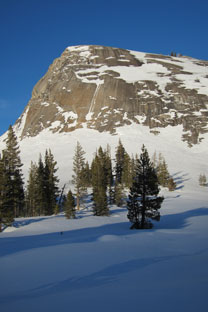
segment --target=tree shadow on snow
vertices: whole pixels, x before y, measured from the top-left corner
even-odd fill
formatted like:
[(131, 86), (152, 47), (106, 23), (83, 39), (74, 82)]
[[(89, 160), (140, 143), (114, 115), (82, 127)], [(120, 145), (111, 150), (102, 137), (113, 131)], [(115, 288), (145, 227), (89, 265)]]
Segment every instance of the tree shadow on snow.
[(172, 175), (172, 177), (174, 180), (176, 184), (176, 190), (178, 190), (184, 188), (184, 182), (188, 181), (190, 179), (186, 177), (190, 176), (186, 173), (182, 173), (184, 172), (180, 171), (175, 173)]
[(37, 217), (33, 217), (35, 218), (26, 218), (21, 220), (17, 220), (13, 222), (13, 226), (16, 228), (17, 228), (29, 225), (33, 223), (40, 222), (44, 220), (48, 219), (48, 217), (42, 217), (44, 218)]
[(158, 262), (170, 260), (171, 256), (167, 256), (163, 257), (155, 257), (136, 259), (114, 264), (106, 267), (93, 273), (83, 276), (78, 276), (67, 278), (63, 280), (57, 282), (44, 284), (36, 288), (31, 289), (6, 296), (0, 296), (0, 303), (5, 303), (14, 301), (23, 300), (42, 297), (42, 296), (53, 295), (59, 293), (74, 291), (84, 289), (88, 289), (93, 287), (97, 287), (109, 284), (116, 281), (119, 281), (121, 275), (127, 273), (142, 269), (150, 265), (158, 263)]
[(183, 253), (174, 255), (154, 257), (153, 256), (141, 258), (138, 258), (107, 266), (105, 268), (89, 274), (87, 275), (70, 277), (60, 281), (44, 284), (38, 287), (31, 289), (14, 293), (6, 296), (0, 296), (0, 303), (3, 304), (9, 302), (15, 302), (20, 300), (24, 300), (43, 297), (44, 296), (57, 294), (67, 292), (67, 293), (79, 290), (102, 286), (117, 282), (118, 283), (122, 275), (128, 273), (141, 270), (149, 266), (180, 258), (197, 256), (202, 254), (207, 253), (207, 248), (191, 253)]
[(119, 207), (121, 208), (115, 207), (117, 208), (111, 208), (110, 211), (110, 215), (112, 216), (116, 215), (125, 211), (127, 212), (127, 208), (125, 207)]
[(111, 224), (107, 224), (95, 227), (84, 228), (73, 230), (44, 234), (16, 237), (8, 237), (0, 239), (0, 256), (4, 256), (10, 254), (31, 249), (46, 247), (68, 244), (83, 243), (89, 243), (94, 242), (98, 240), (103, 236), (107, 235), (118, 236), (125, 235), (129, 235), (134, 234), (129, 229), (130, 224), (127, 220), (126, 222), (120, 222)]
[(181, 229), (186, 227), (190, 224), (189, 219), (193, 217), (208, 216), (208, 207), (201, 207), (195, 209), (179, 213), (166, 215), (162, 216), (160, 222), (154, 224), (153, 230), (162, 229)]
[(130, 230), (130, 222), (120, 222), (111, 224), (107, 224), (95, 227), (84, 228), (62, 232), (58, 232), (46, 234), (28, 236), (7, 238), (1, 238), (0, 243), (0, 256), (4, 256), (18, 252), (33, 249), (67, 244), (86, 243), (90, 243), (95, 242), (101, 239), (102, 241), (102, 237), (107, 236), (115, 237), (132, 235), (133, 234), (140, 235), (141, 232), (145, 233), (146, 232), (155, 231), (163, 229), (180, 229), (184, 228), (189, 225), (188, 219), (192, 217), (204, 216), (208, 216), (208, 207), (201, 207), (196, 209), (180, 213), (173, 214), (167, 215), (162, 216), (160, 222), (155, 222), (154, 227), (149, 230)]

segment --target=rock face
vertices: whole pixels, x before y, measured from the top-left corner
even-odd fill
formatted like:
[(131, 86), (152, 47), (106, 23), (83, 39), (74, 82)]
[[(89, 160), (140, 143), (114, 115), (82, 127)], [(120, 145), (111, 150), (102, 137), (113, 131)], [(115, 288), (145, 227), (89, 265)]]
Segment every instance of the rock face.
[(182, 139), (188, 142), (190, 146), (199, 142), (203, 137), (203, 133), (208, 131), (208, 62), (185, 57), (176, 57), (148, 54), (116, 48), (97, 46), (77, 46), (67, 48), (60, 57), (55, 60), (45, 75), (35, 86), (32, 93), (32, 97), (21, 116), (16, 123), (16, 127), (19, 131), (21, 139), (28, 136), (35, 136), (46, 128), (53, 132), (69, 132), (78, 128), (87, 127), (101, 131), (109, 131), (114, 134), (116, 128), (125, 124), (129, 125), (134, 122), (149, 126), (151, 132), (158, 134), (161, 127), (183, 125), (183, 131)]

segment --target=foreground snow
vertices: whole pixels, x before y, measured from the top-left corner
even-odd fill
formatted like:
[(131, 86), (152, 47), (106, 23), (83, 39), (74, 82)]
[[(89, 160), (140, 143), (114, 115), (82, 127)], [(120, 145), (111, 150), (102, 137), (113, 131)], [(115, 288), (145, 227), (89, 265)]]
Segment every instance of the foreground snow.
[[(154, 151), (162, 152), (167, 162), (169, 170), (177, 183), (177, 191), (171, 192), (162, 189), (165, 199), (161, 211), (161, 221), (150, 230), (132, 231), (126, 216), (127, 212), (125, 208), (111, 207), (111, 217), (96, 217), (92, 215), (91, 208), (88, 203), (86, 209), (78, 213), (76, 220), (66, 220), (64, 215), (45, 217), (17, 219), (14, 227), (6, 229), (0, 236), (0, 266), (1, 270), (0, 297), (0, 306), (2, 312), (13, 311), (29, 312), (38, 311), (100, 311), (137, 311), (184, 312), (207, 311), (208, 272), (207, 268), (208, 258), (208, 188), (199, 187), (198, 178), (200, 173), (208, 174), (208, 164), (207, 134), (200, 144), (190, 148), (181, 139), (182, 127), (167, 127), (157, 136), (150, 133), (147, 127), (133, 124), (129, 127), (117, 128), (117, 136), (86, 129), (80, 129), (68, 134), (53, 134), (44, 132), (34, 138), (29, 138), (20, 142), (22, 159), (26, 178), (30, 161), (37, 161), (39, 153), (44, 153), (46, 148), (51, 148), (59, 167), (60, 187), (66, 182), (69, 189), (72, 170), (72, 161), (76, 142), (80, 142), (86, 152), (86, 157), (90, 162), (98, 145), (105, 147), (108, 142), (112, 149), (112, 157), (120, 137), (129, 154), (140, 153), (143, 142), (152, 156)], [(0, 149), (4, 145), (0, 142)]]
[(68, 220), (61, 214), (57, 216), (17, 219), (14, 228), (0, 234), (0, 265), (1, 269), (0, 300), (1, 311), (83, 311), (127, 311), (131, 310), (156, 311), (198, 311), (203, 312), (207, 311), (208, 272), (207, 268), (208, 256), (208, 230), (207, 226), (208, 218), (208, 203), (207, 188), (198, 188), (198, 197), (192, 196), (184, 191), (184, 181), (182, 178), (175, 193), (162, 190), (166, 198), (161, 211), (162, 217), (160, 222), (155, 224), (153, 230), (145, 230), (133, 231), (128, 229), (130, 225), (126, 217), (126, 208), (111, 207), (111, 217), (93, 217), (90, 206), (78, 213), (76, 220)]

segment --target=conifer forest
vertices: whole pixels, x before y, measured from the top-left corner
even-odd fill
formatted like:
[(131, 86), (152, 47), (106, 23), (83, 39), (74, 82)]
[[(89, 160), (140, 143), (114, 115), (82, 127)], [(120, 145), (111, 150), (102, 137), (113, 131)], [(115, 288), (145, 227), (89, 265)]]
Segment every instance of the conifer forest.
[(0, 230), (4, 227), (12, 224), (15, 218), (20, 217), (47, 216), (64, 212), (67, 219), (76, 218), (76, 211), (84, 208), (84, 198), (89, 197), (93, 204), (93, 214), (96, 216), (108, 216), (110, 213), (110, 206), (115, 205), (119, 207), (127, 208), (127, 217), (131, 224), (131, 229), (146, 228), (152, 228), (151, 220), (160, 221), (160, 215), (159, 210), (164, 198), (159, 195), (160, 186), (165, 187), (172, 191), (176, 188), (176, 184), (169, 173), (167, 164), (161, 153), (158, 154), (155, 152), (151, 159), (144, 144), (140, 153), (130, 157), (120, 139), (115, 152), (115, 159), (111, 158), (111, 149), (109, 145), (105, 148), (99, 146), (90, 165), (85, 158), (85, 152), (78, 141), (74, 152), (73, 163), (73, 172), (69, 173), (69, 180), (72, 179), (73, 189), (65, 190), (65, 185), (59, 190), (59, 179), (57, 175), (58, 165), (50, 149), (45, 151), (45, 155), (40, 154), (37, 163), (31, 161), (31, 163), (28, 175), (28, 180), (24, 183), (22, 171), (22, 166), (17, 138), (11, 126), (10, 125), (8, 132), (5, 149), (0, 157)]

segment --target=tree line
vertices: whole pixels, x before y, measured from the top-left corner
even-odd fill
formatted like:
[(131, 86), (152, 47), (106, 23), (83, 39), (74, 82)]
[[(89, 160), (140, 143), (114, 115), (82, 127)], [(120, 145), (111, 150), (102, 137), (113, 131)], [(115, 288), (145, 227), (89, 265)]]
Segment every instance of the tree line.
[[(138, 155), (130, 157), (120, 140), (116, 149), (114, 162), (112, 161), (110, 147), (108, 146), (104, 149), (100, 146), (96, 152), (94, 157), (90, 165), (85, 159), (85, 153), (79, 142), (77, 142), (73, 159), (73, 169), (72, 182), (74, 185), (74, 193), (70, 190), (64, 196), (58, 187), (57, 164), (50, 149), (45, 151), (44, 157), (40, 156), (37, 164), (32, 161), (29, 171), (29, 175), (25, 190), (23, 181), (22, 166), (17, 138), (11, 126), (10, 125), (8, 132), (5, 149), (0, 157), (0, 232), (1, 230), (1, 225), (11, 225), (15, 218), (20, 217), (27, 217), (45, 215), (50, 215), (64, 211), (67, 218), (76, 218), (76, 212), (83, 204), (83, 199), (89, 189), (91, 192), (91, 197), (93, 204), (93, 213), (97, 216), (109, 216), (109, 206), (113, 204), (122, 207), (127, 201), (128, 214), (127, 216), (132, 224), (132, 228), (139, 228), (150, 227), (149, 218), (159, 220), (159, 209), (163, 199), (158, 197), (159, 189), (159, 185), (166, 187), (171, 191), (175, 189), (176, 185), (174, 181), (170, 176), (166, 162), (163, 156), (155, 153), (151, 161), (145, 147), (143, 145), (140, 157)], [(124, 200), (127, 189), (129, 192), (128, 200)]]

